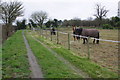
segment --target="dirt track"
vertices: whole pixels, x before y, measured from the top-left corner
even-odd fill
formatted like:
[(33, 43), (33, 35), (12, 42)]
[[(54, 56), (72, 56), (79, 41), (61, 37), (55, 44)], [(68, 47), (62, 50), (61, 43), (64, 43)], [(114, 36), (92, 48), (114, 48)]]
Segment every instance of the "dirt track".
[(84, 78), (90, 78), (90, 76), (84, 72), (80, 69), (79, 69), (72, 64), (61, 56), (59, 55), (57, 54), (59, 53), (57, 53), (50, 48), (46, 45), (32, 36), (34, 40), (35, 40), (41, 44), (46, 48), (53, 54), (54, 54), (55, 58), (56, 56), (57, 58), (58, 59), (64, 63), (66, 65), (72, 70), (76, 73), (83, 77)]
[(31, 78), (43, 78), (43, 76), (40, 66), (39, 66), (35, 57), (32, 51), (31, 50), (27, 40), (25, 36), (24, 37), (24, 33), (23, 31), (23, 36), (25, 44), (27, 49), (27, 53), (30, 66), (30, 70), (32, 71), (31, 76)]

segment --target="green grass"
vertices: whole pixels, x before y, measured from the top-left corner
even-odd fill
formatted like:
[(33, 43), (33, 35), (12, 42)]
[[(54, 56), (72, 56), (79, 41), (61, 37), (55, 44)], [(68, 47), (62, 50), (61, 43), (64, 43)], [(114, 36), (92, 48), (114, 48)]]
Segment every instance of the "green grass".
[(2, 45), (0, 43), (0, 80), (2, 77)]
[(42, 68), (43, 74), (45, 78), (81, 78), (81, 76), (77, 74), (73, 71), (69, 69), (67, 65), (66, 65), (61, 61), (57, 59), (54, 55), (55, 54), (52, 54), (49, 50), (39, 43), (33, 39), (32, 39), (31, 35), (27, 34), (26, 35), (27, 39), (33, 52), (36, 57), (38, 62)]
[(110, 71), (108, 69), (101, 67), (98, 65), (85, 58), (82, 58), (78, 56), (73, 55), (73, 51), (72, 53), (71, 51), (66, 49), (59, 45), (52, 43), (52, 42), (45, 39), (41, 37), (38, 37), (36, 38), (45, 43), (55, 51), (59, 54), (63, 56), (63, 57), (69, 61), (77, 67), (81, 69), (87, 73), (93, 78), (117, 78), (118, 77), (117, 73)]
[(96, 78), (116, 78), (117, 76), (117, 74), (106, 69), (101, 67), (98, 65), (94, 63), (93, 63), (87, 59), (85, 58), (81, 58), (73, 55), (72, 52), (66, 49), (62, 48), (53, 48), (54, 51), (55, 49), (55, 51), (63, 56), (76, 66), (81, 69), (88, 73), (91, 77)]
[(2, 77), (5, 78), (13, 78), (15, 77), (20, 78), (25, 77), (23, 78), (28, 78), (30, 74), (29, 65), (28, 61), (27, 56), (26, 46), (25, 46), (22, 34), (22, 31), (18, 31), (13, 35), (11, 36), (13, 37), (7, 38), (9, 39), (5, 41), (2, 48), (2, 74), (3, 72)]
[[(89, 50), (91, 60), (96, 63), (111, 70), (115, 72), (118, 72), (119, 69), (118, 68), (118, 43), (104, 41), (100, 41), (100, 44), (93, 44), (93, 39), (90, 39)], [(77, 55), (83, 57), (87, 57), (88, 51), (88, 49), (87, 44), (83, 44), (83, 40), (82, 39), (79, 41), (76, 40), (75, 42), (74, 39), (72, 35), (70, 35), (70, 40), (71, 44), (70, 45), (71, 51), (72, 51)], [(117, 41), (118, 41), (118, 35), (119, 37), (118, 32), (120, 32), (116, 29), (98, 29), (100, 33), (100, 39), (112, 40)], [(68, 35), (63, 34), (59, 33), (59, 41), (60, 45), (65, 46), (63, 47), (68, 48)], [(68, 28), (60, 28), (59, 30), (63, 31), (61, 32), (66, 32), (72, 34), (73, 30), (72, 32), (72, 27)], [(56, 41), (56, 36), (53, 36), (53, 40), (52, 42), (56, 43), (57, 39)], [(50, 33), (48, 33), (47, 36), (47, 38), (50, 38)], [(44, 30), (44, 35), (46, 36), (45, 32)]]

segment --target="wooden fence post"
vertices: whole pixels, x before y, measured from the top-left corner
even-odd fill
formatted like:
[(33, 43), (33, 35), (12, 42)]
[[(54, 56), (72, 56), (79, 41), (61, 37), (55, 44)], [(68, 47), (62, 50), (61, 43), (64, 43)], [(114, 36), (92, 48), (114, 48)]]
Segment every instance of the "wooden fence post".
[(46, 40), (47, 38), (47, 29), (46, 31)]
[(39, 35), (39, 37), (41, 33), (40, 32), (40, 27), (38, 30)]
[(68, 32), (68, 50), (70, 50), (70, 34)]
[(44, 30), (42, 28), (42, 36), (44, 39)]
[(43, 36), (43, 28), (41, 32), (42, 32), (41, 35), (42, 33), (42, 38)]
[(46, 38), (46, 30), (44, 30), (44, 38)]
[(40, 30), (41, 36), (42, 38), (42, 29)]
[(42, 30), (40, 27), (40, 36), (42, 36), (41, 32), (42, 34), (41, 30)]
[(45, 30), (43, 30), (43, 38), (45, 38)]
[(88, 40), (87, 44), (88, 52), (88, 59), (90, 59), (90, 54), (89, 45), (89, 41), (90, 37), (88, 37), (87, 42)]
[(51, 34), (49, 29), (48, 32), (48, 39), (51, 40)]
[(52, 40), (52, 34), (50, 32), (51, 38), (51, 42)]
[(59, 38), (58, 29), (57, 32), (57, 45), (59, 42)]

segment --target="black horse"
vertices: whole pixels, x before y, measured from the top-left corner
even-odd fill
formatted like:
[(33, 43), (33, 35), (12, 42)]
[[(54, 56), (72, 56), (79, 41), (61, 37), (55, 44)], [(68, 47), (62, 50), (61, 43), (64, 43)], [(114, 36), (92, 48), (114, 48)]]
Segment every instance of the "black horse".
[(55, 28), (53, 26), (51, 29), (51, 35), (56, 35)]
[[(79, 38), (80, 35), (83, 36), (96, 38), (99, 39), (99, 31), (95, 29), (85, 29), (73, 27), (73, 31), (74, 37), (73, 35), (75, 41), (75, 37), (77, 40), (80, 40), (80, 37)], [(87, 40), (88, 42), (87, 38), (83, 37), (82, 36), (83, 39), (83, 43), (84, 45)], [(99, 44), (99, 40), (96, 40), (96, 43)], [(95, 39), (94, 39), (93, 43), (95, 43)], [(75, 36), (75, 35), (79, 35), (79, 36)]]

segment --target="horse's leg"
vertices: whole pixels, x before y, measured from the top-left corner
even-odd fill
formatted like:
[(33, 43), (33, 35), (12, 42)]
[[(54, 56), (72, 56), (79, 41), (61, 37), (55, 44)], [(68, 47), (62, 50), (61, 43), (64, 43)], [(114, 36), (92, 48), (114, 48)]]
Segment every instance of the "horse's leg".
[(93, 41), (93, 45), (95, 42), (95, 38)]
[(78, 37), (75, 38), (78, 40)]
[(80, 37), (77, 37), (78, 43), (80, 41)]
[(85, 38), (83, 38), (83, 44), (85, 44)]
[(75, 36), (73, 36), (74, 40), (75, 42)]
[[(95, 43), (99, 44), (99, 40), (95, 40), (98, 42)], [(97, 39), (99, 39), (99, 32), (98, 35)]]
[(96, 43), (99, 44), (99, 40), (98, 39)]
[(88, 39), (86, 37), (85, 39), (88, 44)]

